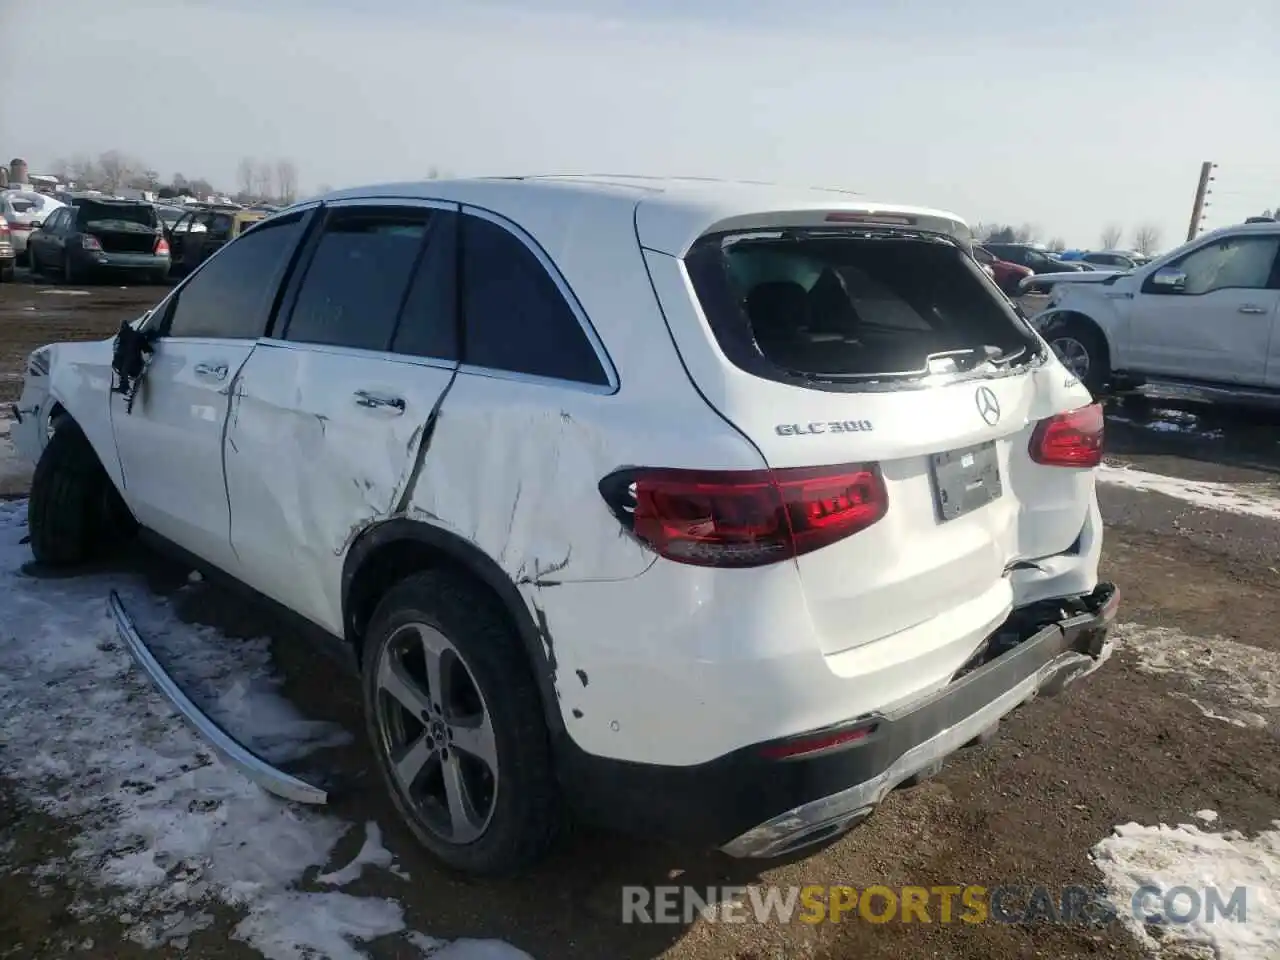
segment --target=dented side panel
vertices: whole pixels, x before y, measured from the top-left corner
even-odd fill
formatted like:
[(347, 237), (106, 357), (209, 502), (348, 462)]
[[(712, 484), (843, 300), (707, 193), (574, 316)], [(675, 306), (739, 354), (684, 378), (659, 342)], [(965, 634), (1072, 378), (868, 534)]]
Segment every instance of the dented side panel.
[[(109, 402), (113, 340), (76, 343), (60, 343), (52, 346), (46, 396), (40, 398), (37, 410), (30, 410), (30, 421), (37, 425), (30, 438), (37, 443), (24, 442), (21, 450), (39, 455), (44, 445), (44, 426), (54, 403), (59, 404), (79, 425), (117, 488), (122, 486), (121, 470), (112, 433)], [(28, 402), (24, 391), (24, 404)]]
[(455, 372), (452, 365), (348, 349), (263, 340), (244, 369), (232, 405), (225, 448), (227, 487), (232, 513), (232, 542), (250, 585), (337, 635), (342, 635), (341, 572), (346, 553), (358, 534), (375, 522), (401, 513), (421, 465), (434, 416)]

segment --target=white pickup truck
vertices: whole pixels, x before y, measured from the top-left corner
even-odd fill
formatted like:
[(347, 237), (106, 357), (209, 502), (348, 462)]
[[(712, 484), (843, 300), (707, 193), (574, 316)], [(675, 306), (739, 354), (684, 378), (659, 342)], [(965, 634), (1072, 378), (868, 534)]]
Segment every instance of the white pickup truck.
[(1032, 320), (1071, 372), (1096, 394), (1106, 387), (1130, 387), (1150, 383), (1180, 389), (1207, 399), (1235, 399), (1280, 404), (1280, 221), (1234, 225), (1205, 234), (1135, 270), (1112, 273), (1084, 273), (1061, 277), (1053, 286), (1047, 307)]

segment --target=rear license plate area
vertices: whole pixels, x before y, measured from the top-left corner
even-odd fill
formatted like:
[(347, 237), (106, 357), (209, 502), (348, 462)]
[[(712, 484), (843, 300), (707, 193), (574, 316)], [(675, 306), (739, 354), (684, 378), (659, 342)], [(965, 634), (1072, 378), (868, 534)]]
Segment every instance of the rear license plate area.
[(989, 441), (980, 444), (930, 456), (930, 470), (937, 513), (940, 522), (946, 522), (974, 511), (998, 499), (1003, 493), (995, 442)]

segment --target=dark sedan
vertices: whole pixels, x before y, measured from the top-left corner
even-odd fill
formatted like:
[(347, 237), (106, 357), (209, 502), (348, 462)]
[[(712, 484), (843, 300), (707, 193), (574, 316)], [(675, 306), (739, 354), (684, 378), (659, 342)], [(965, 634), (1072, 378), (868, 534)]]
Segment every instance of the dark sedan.
[(54, 274), (69, 283), (107, 274), (128, 274), (155, 283), (164, 283), (170, 270), (170, 252), (159, 217), (153, 204), (135, 201), (76, 197), (75, 205), (56, 209), (29, 238), (28, 247), (32, 274)]

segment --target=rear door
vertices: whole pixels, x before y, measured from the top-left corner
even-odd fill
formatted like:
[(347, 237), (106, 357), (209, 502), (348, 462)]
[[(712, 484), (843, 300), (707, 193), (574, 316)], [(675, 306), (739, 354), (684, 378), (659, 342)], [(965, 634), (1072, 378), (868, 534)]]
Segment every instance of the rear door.
[(390, 515), (402, 505), (432, 418), (457, 370), (455, 287), (456, 216), (453, 206), (422, 201), (352, 200), (328, 205), (325, 220), (288, 289), (271, 334), (252, 355), (239, 380), (227, 440), (226, 467), (233, 543), (248, 582), (270, 597), (338, 634), (342, 631), (339, 603), (342, 562), (352, 539), (373, 519)]
[(877, 464), (887, 492), (888, 513), (866, 530), (797, 559), (812, 618), (829, 655), (904, 632), (938, 618), (951, 618), (956, 633), (1002, 619), (1015, 598), (1008, 572), (1015, 564), (1066, 552), (1081, 534), (1092, 502), (1092, 471), (1039, 466), (1029, 454), (1035, 425), (1049, 416), (1090, 403), (1090, 395), (1045, 356), (1043, 343), (1023, 324), (976, 264), (950, 243), (881, 230), (877, 233), (723, 234), (702, 239), (684, 259), (648, 250), (650, 272), (686, 367), (711, 404), (753, 441), (772, 468)]
[(241, 573), (230, 542), (230, 519), (223, 467), (223, 444), (232, 394), (242, 367), (263, 332), (282, 275), (304, 229), (307, 213), (301, 212), (278, 221), (228, 247), (170, 295), (156, 319), (160, 334), (152, 360), (131, 411), (120, 393), (110, 394), (112, 426), (124, 479), (124, 494), (140, 523), (233, 575)]

